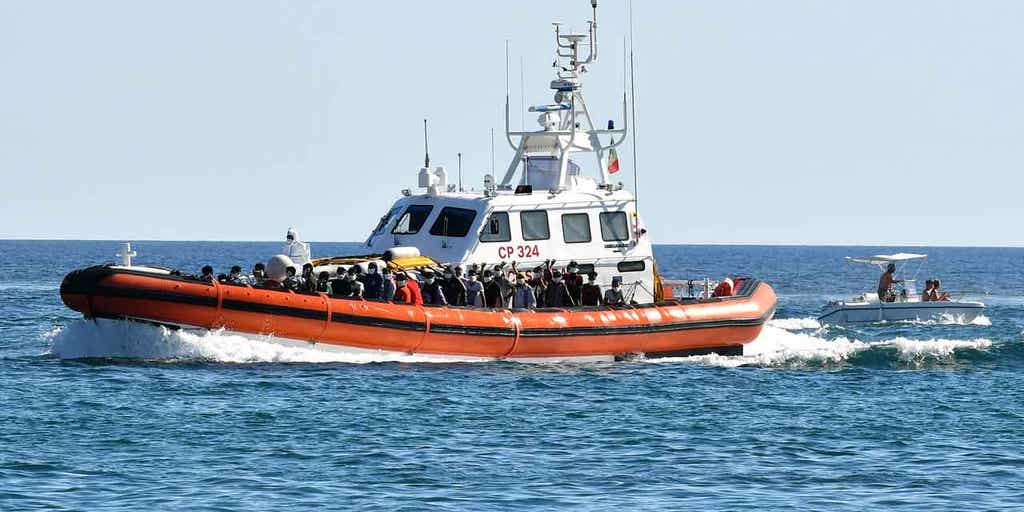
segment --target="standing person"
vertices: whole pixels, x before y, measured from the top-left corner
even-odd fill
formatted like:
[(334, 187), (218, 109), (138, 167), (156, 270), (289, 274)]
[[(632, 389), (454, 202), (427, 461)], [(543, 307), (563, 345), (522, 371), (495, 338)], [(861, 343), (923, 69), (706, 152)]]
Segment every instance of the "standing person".
[(298, 232), (294, 228), (290, 227), (287, 232), (286, 237), (286, 242), (281, 252), (287, 256), (297, 265), (303, 265), (311, 262), (311, 253), (309, 244), (300, 240)]
[(381, 293), (378, 300), (389, 302), (394, 300), (396, 292), (396, 283), (393, 278), (391, 270), (389, 267), (385, 266), (382, 270), (381, 274), (382, 278), (382, 282)]
[(249, 283), (253, 286), (263, 286), (266, 279), (265, 269), (265, 265), (262, 263), (256, 263), (253, 268), (252, 274), (249, 279)]
[(370, 262), (368, 265), (368, 271), (363, 280), (363, 283), (365, 287), (364, 293), (364, 297), (369, 300), (379, 300), (383, 291), (384, 280), (378, 269), (378, 266), (376, 262)]
[(484, 299), (483, 286), (479, 281), (477, 275), (477, 271), (475, 268), (471, 268), (468, 273), (465, 283), (466, 291), (466, 297), (467, 305), (473, 307), (484, 307)]
[(404, 272), (396, 274), (394, 282), (395, 284), (394, 302), (400, 304), (407, 304), (411, 305), (415, 303), (413, 295), (407, 283), (411, 281), (406, 274)]
[(586, 306), (597, 306), (602, 304), (602, 293), (600, 287), (596, 282), (597, 274), (595, 270), (588, 273), (588, 282), (583, 285), (581, 293), (581, 305)]
[(579, 268), (577, 262), (571, 260), (566, 267), (566, 273), (562, 276), (570, 295), (573, 299), (573, 304), (578, 305), (582, 303), (582, 297), (583, 277), (578, 273)]
[(560, 271), (554, 270), (552, 273), (552, 283), (547, 287), (545, 297), (545, 307), (569, 307), (577, 305), (570, 294), (566, 284), (563, 281), (563, 277)]
[(212, 266), (207, 265), (202, 267), (201, 272), (199, 279), (206, 282), (213, 282), (215, 279)]
[(877, 289), (877, 292), (880, 302), (895, 302), (896, 296), (894, 289), (894, 285), (904, 281), (895, 279), (894, 275), (896, 271), (896, 267), (895, 263), (889, 263), (885, 272), (880, 276)]
[(301, 274), (302, 284), (299, 290), (306, 292), (315, 293), (317, 290), (317, 286), (318, 278), (313, 274), (314, 268), (311, 263), (305, 263), (302, 268), (302, 276)]
[(434, 272), (429, 270), (425, 270), (421, 273), (424, 279), (424, 283), (421, 288), (423, 303), (431, 305), (447, 305), (447, 301), (443, 289)]
[(612, 279), (611, 288), (605, 291), (604, 299), (605, 305), (617, 306), (624, 305), (625, 301), (624, 294), (621, 288), (622, 276), (614, 276)]
[(456, 306), (467, 306), (467, 290), (462, 280), (456, 275), (455, 270), (450, 267), (446, 267), (444, 271), (444, 278), (442, 284), (442, 289), (445, 297), (449, 305)]
[(546, 300), (546, 290), (548, 282), (545, 278), (546, 270), (544, 266), (538, 265), (533, 271), (530, 283), (534, 291), (537, 301), (538, 307), (546, 307), (545, 298)]
[(294, 266), (288, 266), (286, 270), (286, 276), (282, 284), (285, 289), (295, 291), (299, 291), (303, 283), (302, 279), (296, 275), (296, 270)]
[(524, 273), (517, 274), (512, 296), (511, 301), (511, 307), (523, 309), (536, 307), (536, 300), (534, 291), (527, 281)]
[(503, 308), (504, 304), (502, 298), (501, 288), (494, 278), (494, 274), (492, 270), (484, 270), (483, 275), (483, 284), (484, 306), (490, 308)]

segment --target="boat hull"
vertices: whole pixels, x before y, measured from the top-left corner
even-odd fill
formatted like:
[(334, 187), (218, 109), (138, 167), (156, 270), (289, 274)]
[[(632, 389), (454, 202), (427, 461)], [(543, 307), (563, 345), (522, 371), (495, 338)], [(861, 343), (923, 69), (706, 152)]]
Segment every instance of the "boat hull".
[(970, 323), (983, 313), (985, 306), (979, 302), (897, 302), (895, 303), (869, 303), (859, 304), (841, 303), (827, 306), (819, 318), (820, 323), (837, 324), (890, 322), (917, 321), (940, 321), (949, 320), (961, 323)]
[(770, 286), (753, 278), (740, 281), (737, 296), (698, 302), (668, 302), (641, 306), (519, 310), (418, 306), (352, 299), (331, 298), (323, 294), (307, 294), (204, 282), (178, 276), (160, 275), (128, 269), (103, 266), (73, 271), (63, 281), (60, 294), (66, 305), (90, 318), (130, 319), (185, 328), (218, 329), (338, 348), (495, 359), (554, 359), (625, 356), (642, 353), (650, 357), (711, 353), (741, 354), (743, 345), (755, 339), (774, 312), (776, 297)]

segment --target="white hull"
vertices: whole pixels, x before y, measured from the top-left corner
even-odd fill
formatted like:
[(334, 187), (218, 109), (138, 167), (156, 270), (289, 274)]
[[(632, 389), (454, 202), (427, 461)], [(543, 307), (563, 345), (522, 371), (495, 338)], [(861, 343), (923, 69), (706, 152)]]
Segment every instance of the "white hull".
[(909, 302), (881, 303), (873, 302), (871, 303), (841, 303), (828, 305), (819, 317), (819, 322), (833, 324), (888, 322), (913, 321), (932, 321), (953, 320), (960, 323), (970, 323), (984, 312), (985, 304), (978, 302)]

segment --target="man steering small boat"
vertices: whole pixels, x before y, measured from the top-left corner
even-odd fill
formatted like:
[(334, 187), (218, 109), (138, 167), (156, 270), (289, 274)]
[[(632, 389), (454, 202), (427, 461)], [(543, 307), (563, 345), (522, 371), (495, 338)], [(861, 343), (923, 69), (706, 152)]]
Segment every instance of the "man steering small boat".
[(897, 268), (895, 263), (889, 263), (884, 273), (880, 276), (877, 289), (878, 299), (883, 302), (895, 302), (896, 297), (894, 284), (903, 283), (903, 280), (899, 280), (894, 277)]

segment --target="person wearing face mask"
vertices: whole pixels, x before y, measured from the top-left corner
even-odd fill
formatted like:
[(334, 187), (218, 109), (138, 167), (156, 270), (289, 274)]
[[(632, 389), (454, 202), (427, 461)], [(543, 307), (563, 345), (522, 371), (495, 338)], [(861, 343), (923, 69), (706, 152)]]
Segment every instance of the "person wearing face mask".
[(408, 287), (407, 283), (411, 281), (405, 273), (399, 273), (395, 278), (395, 285), (394, 302), (400, 304), (414, 304), (414, 298), (410, 288)]
[(330, 282), (329, 272), (325, 271), (321, 271), (318, 275), (316, 282), (316, 287), (315, 291), (322, 293), (329, 293), (330, 289), (329, 280)]
[(530, 277), (529, 282), (534, 291), (537, 303), (537, 307), (545, 307), (547, 281), (544, 276), (546, 275), (546, 270), (544, 266), (537, 266), (534, 269)]
[(300, 291), (314, 293), (317, 291), (317, 279), (313, 273), (314, 267), (310, 262), (303, 265), (301, 278), (302, 282), (300, 286)]
[(484, 297), (483, 286), (479, 281), (477, 277), (477, 272), (475, 268), (471, 268), (468, 273), (465, 284), (466, 290), (466, 300), (468, 305), (474, 307), (484, 307)]
[(547, 287), (545, 295), (545, 307), (569, 307), (578, 305), (573, 300), (565, 283), (561, 272), (555, 269), (552, 273), (552, 283)]
[(435, 305), (446, 305), (447, 303), (443, 289), (434, 272), (429, 270), (425, 270), (421, 273), (424, 280), (421, 290), (424, 304)]
[(536, 301), (534, 291), (527, 281), (524, 273), (520, 272), (516, 276), (511, 302), (511, 308), (536, 308)]
[(396, 283), (392, 276), (391, 270), (386, 266), (381, 270), (382, 284), (379, 300), (386, 301), (393, 301), (396, 293)]
[(504, 304), (502, 298), (501, 288), (494, 278), (494, 273), (490, 270), (485, 270), (483, 274), (483, 291), (485, 307), (492, 308), (503, 308)]
[(352, 285), (348, 277), (347, 271), (339, 266), (336, 270), (336, 278), (331, 280), (330, 281), (330, 295), (335, 298), (348, 297), (352, 291)]
[(303, 284), (302, 278), (296, 275), (296, 270), (294, 266), (288, 266), (286, 270), (286, 277), (282, 283), (283, 287), (288, 290), (299, 291)]
[(594, 270), (588, 273), (588, 282), (583, 285), (581, 293), (581, 305), (586, 306), (596, 306), (601, 305), (602, 297), (602, 293), (600, 287), (596, 282), (597, 274)]
[(348, 282), (350, 287), (349, 291), (348, 298), (363, 298), (365, 290), (364, 284), (358, 279), (360, 274), (358, 265), (354, 265), (349, 268), (345, 278)]
[(467, 291), (465, 286), (460, 278), (456, 276), (455, 270), (450, 267), (446, 267), (444, 271), (444, 278), (442, 284), (442, 289), (445, 297), (448, 303), (453, 306), (467, 306)]
[(582, 298), (583, 276), (579, 274), (579, 269), (578, 264), (574, 261), (570, 261), (566, 268), (566, 272), (563, 276), (563, 280), (571, 297), (572, 297), (575, 305), (581, 304)]
[(364, 297), (369, 300), (377, 300), (381, 297), (383, 289), (383, 277), (379, 272), (377, 262), (370, 262), (368, 265), (368, 272), (363, 276), (364, 292)]
[(605, 305), (617, 306), (625, 304), (624, 294), (621, 288), (622, 276), (616, 276), (612, 278), (611, 288), (605, 291), (604, 298)]
[(253, 286), (263, 286), (265, 279), (266, 281), (265, 269), (265, 265), (262, 263), (256, 263), (253, 268), (252, 274), (249, 278), (249, 283)]

